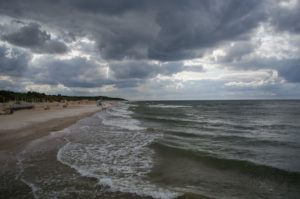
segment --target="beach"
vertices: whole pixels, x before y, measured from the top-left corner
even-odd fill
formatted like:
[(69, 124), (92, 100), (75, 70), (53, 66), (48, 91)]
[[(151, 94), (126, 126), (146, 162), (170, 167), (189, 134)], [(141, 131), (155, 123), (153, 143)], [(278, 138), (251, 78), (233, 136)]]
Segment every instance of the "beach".
[(31, 140), (36, 139), (40, 137), (45, 136), (51, 132), (60, 130), (69, 126), (75, 123), (80, 119), (88, 116), (93, 114), (98, 111), (100, 111), (104, 108), (108, 108), (112, 106), (112, 103), (108, 102), (101, 107), (97, 107), (95, 103), (85, 104), (79, 104), (68, 106), (67, 108), (63, 108), (59, 103), (48, 103), (49, 110), (44, 110), (45, 104), (40, 104), (36, 105), (36, 108), (29, 110), (21, 110), (9, 115), (0, 115), (0, 150), (12, 148), (25, 143)]
[[(0, 198), (75, 198), (106, 198), (153, 198), (148, 196), (139, 196), (135, 194), (117, 191), (111, 192), (107, 192), (107, 187), (98, 183), (96, 179), (91, 176), (82, 175), (76, 168), (71, 167), (64, 162), (61, 151), (64, 147), (68, 146), (69, 140), (73, 139), (72, 136), (77, 139), (84, 140), (88, 137), (82, 127), (87, 121), (90, 126), (89, 122), (97, 117), (97, 113), (105, 112), (116, 106), (120, 102), (103, 102), (101, 107), (97, 107), (94, 103), (90, 104), (70, 105), (66, 108), (52, 104), (50, 110), (44, 110), (45, 104), (36, 105), (35, 109), (17, 111), (13, 114), (0, 116), (0, 161), (2, 164), (0, 166)], [(101, 135), (101, 131), (97, 132)], [(71, 190), (67, 190), (71, 187)]]
[[(299, 152), (299, 101), (147, 101), (143, 102), (121, 102), (108, 105), (105, 111), (90, 104), (76, 106), (63, 109), (52, 107), (48, 110), (27, 110), (4, 116), (7, 122), (3, 126), (0, 156), (0, 198), (83, 198), (95, 198), (178, 199), (223, 198), (227, 199), (276, 198), (298, 198), (300, 181)], [(15, 123), (8, 119), (10, 117), (19, 120)]]

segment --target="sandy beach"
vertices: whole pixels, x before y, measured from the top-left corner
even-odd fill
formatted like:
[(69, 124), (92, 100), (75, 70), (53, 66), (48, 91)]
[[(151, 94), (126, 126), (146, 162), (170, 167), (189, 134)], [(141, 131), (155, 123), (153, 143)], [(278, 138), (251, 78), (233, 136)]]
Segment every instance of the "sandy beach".
[[(77, 121), (93, 115), (97, 112), (106, 111), (119, 103), (115, 101), (107, 101), (102, 103), (102, 106), (97, 107), (95, 103), (90, 103), (70, 105), (66, 108), (51, 104), (49, 110), (44, 110), (44, 104), (36, 105), (36, 108), (32, 110), (21, 110), (9, 115), (0, 115), (0, 162), (2, 163), (0, 166), (0, 198), (37, 198), (35, 186), (27, 181), (23, 171), (27, 171), (26, 162), (22, 156), (28, 153), (29, 156), (35, 156), (36, 152), (42, 155), (44, 161), (38, 161), (43, 163), (42, 170), (38, 171), (34, 171), (29, 175), (34, 178), (41, 178), (40, 174), (47, 175), (47, 179), (58, 177), (57, 172), (62, 172), (64, 175), (61, 182), (71, 182), (70, 179), (76, 177), (75, 182), (80, 182), (76, 185), (78, 189), (86, 188), (87, 185), (91, 184), (92, 191), (95, 191), (93, 197), (100, 198), (142, 198), (128, 193), (124, 193), (118, 192), (114, 193), (102, 191), (103, 187), (99, 186), (95, 187), (94, 184), (98, 182), (95, 179), (81, 176), (77, 171), (57, 161), (57, 150), (65, 144), (65, 139), (49, 139), (50, 143), (42, 141), (52, 132), (62, 130), (76, 124)], [(41, 154), (43, 150), (39, 148), (30, 151), (32, 141), (40, 140), (43, 146), (45, 143), (46, 150)], [(91, 198), (91, 195), (87, 196), (79, 196), (86, 198)], [(61, 187), (67, 187), (66, 184)], [(63, 198), (69, 198), (68, 195)], [(58, 182), (58, 188), (60, 186)], [(148, 198), (150, 197), (141, 197)]]
[(51, 108), (48, 110), (44, 110), (45, 104), (37, 105), (35, 109), (27, 110), (23, 110), (17, 111), (12, 114), (8, 115), (0, 115), (0, 150), (9, 149), (28, 142), (29, 141), (46, 135), (51, 132), (60, 130), (65, 128), (73, 124), (80, 119), (88, 116), (93, 114), (98, 111), (111, 107), (113, 103), (107, 102), (101, 107), (97, 107), (95, 103), (83, 104), (76, 104), (70, 105), (66, 108), (62, 108), (60, 104), (52, 104), (46, 105)]

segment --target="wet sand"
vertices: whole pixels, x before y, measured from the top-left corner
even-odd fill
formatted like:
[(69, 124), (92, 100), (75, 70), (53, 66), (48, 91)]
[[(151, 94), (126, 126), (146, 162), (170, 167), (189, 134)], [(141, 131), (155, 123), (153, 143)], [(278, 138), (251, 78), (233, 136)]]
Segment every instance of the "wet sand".
[[(58, 146), (60, 147), (64, 144), (65, 140), (56, 139), (48, 145), (46, 151), (30, 151), (28, 155), (33, 157), (40, 152), (44, 160), (39, 163), (38, 167), (20, 168), (24, 162), (25, 165), (31, 159), (20, 160), (20, 156), (24, 155), (24, 149), (31, 149), (30, 145), (31, 141), (42, 139), (52, 132), (56, 132), (64, 129), (74, 124), (81, 119), (92, 115), (99, 111), (103, 111), (114, 106), (116, 102), (111, 103), (105, 103), (103, 107), (96, 107), (96, 105), (79, 105), (63, 109), (59, 108), (51, 108), (51, 110), (43, 110), (41, 107), (34, 110), (26, 110), (18, 111), (11, 115), (0, 115), (0, 162), (2, 163), (0, 166), (0, 198), (36, 198), (34, 188), (26, 179), (35, 177), (40, 178), (44, 177), (57, 180), (56, 185), (41, 187), (44, 189), (51, 189), (60, 190), (69, 189), (67, 185), (71, 185), (81, 192), (72, 191), (64, 196), (64, 198), (118, 198), (131, 199), (152, 198), (138, 196), (134, 194), (118, 192), (107, 192), (104, 186), (97, 185), (97, 179), (82, 176), (74, 169), (67, 166), (57, 161), (56, 155)], [(71, 182), (68, 182), (69, 179), (77, 179)], [(59, 173), (63, 173), (63, 176), (57, 175)], [(26, 174), (21, 173), (26, 169)]]
[[(55, 136), (50, 139), (45, 135), (67, 128), (81, 119), (89, 116), (103, 109), (92, 105), (79, 105), (81, 106), (71, 107), (64, 109), (58, 109), (45, 110), (41, 109), (31, 110), (27, 110), (16, 112), (12, 115), (0, 116), (0, 161), (2, 164), (0, 166), (0, 198), (37, 198), (36, 193), (40, 189), (47, 193), (64, 192), (63, 198), (101, 198), (148, 199), (153, 198), (149, 196), (140, 196), (132, 193), (114, 192), (107, 191), (107, 187), (98, 184), (96, 179), (91, 177), (85, 177), (80, 174), (73, 168), (69, 167), (57, 160), (57, 150), (66, 144), (66, 140), (59, 137), (55, 138)], [(178, 197), (178, 199), (188, 199), (201, 198), (192, 194), (186, 194)], [(35, 187), (32, 182), (38, 182), (42, 179), (47, 179), (51, 181), (44, 183), (39, 182), (39, 187)], [(115, 105), (110, 103), (103, 108), (108, 108)]]
[[(0, 115), (0, 150), (4, 150), (16, 147), (16, 146), (24, 144), (30, 141), (49, 134), (50, 132), (57, 131), (61, 130), (75, 123), (82, 118), (87, 117), (103, 109), (100, 107), (98, 107), (94, 104), (90, 104), (88, 105), (79, 105), (66, 108), (53, 108), (50, 110), (44, 110), (39, 108), (31, 110), (23, 110), (17, 111), (10, 115)], [(108, 108), (113, 105), (110, 103), (106, 103), (103, 108)]]

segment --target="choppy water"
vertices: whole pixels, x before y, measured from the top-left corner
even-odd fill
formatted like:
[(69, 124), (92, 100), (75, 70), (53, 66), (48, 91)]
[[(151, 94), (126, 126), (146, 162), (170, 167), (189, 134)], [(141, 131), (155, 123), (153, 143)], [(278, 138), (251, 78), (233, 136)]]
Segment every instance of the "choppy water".
[(50, 136), (34, 141), (27, 146), (17, 156), (17, 172), (16, 179), (30, 187), (35, 198), (162, 198), (190, 197), (197, 198), (203, 197), (216, 198), (300, 198), (300, 101), (160, 101), (158, 102), (133, 102), (123, 103), (113, 109), (97, 113), (60, 132), (53, 132)]
[(142, 123), (142, 125), (164, 135), (152, 143), (152, 147), (156, 152), (155, 165), (151, 172), (152, 177), (156, 183), (167, 184), (181, 191), (190, 192), (217, 198), (300, 198), (300, 101), (294, 101), (168, 101), (160, 102), (144, 102), (136, 103), (129, 109), (134, 112), (133, 118), (138, 118)]

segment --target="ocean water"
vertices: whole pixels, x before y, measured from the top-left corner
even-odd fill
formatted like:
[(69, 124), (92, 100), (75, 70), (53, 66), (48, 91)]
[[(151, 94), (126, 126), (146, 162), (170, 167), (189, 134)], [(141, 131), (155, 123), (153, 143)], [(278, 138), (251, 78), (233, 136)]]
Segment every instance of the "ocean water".
[[(125, 102), (105, 112), (100, 112), (88, 118), (82, 120), (70, 127), (29, 143), (24, 149), (16, 155), (17, 161), (14, 180), (8, 183), (1, 183), (10, 187), (22, 184), (28, 188), (20, 192), (5, 192), (6, 198), (21, 198), (19, 193), (30, 192), (32, 198), (160, 198), (164, 199), (175, 198), (268, 198), (272, 199), (281, 198), (300, 198), (300, 101), (150, 101), (146, 102)], [(4, 178), (8, 172), (2, 172), (0, 177)]]
[(129, 110), (135, 112), (132, 116), (140, 121), (142, 126), (146, 127), (152, 132), (160, 132), (163, 136), (153, 141), (150, 147), (154, 149), (156, 155), (153, 159), (154, 165), (150, 173), (154, 182), (170, 186), (176, 190), (193, 193), (214, 198), (300, 198), (300, 101), (163, 101), (159, 102), (143, 102), (133, 103)]

